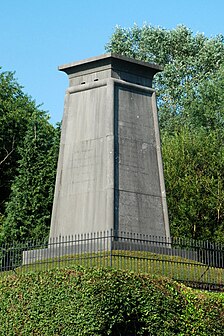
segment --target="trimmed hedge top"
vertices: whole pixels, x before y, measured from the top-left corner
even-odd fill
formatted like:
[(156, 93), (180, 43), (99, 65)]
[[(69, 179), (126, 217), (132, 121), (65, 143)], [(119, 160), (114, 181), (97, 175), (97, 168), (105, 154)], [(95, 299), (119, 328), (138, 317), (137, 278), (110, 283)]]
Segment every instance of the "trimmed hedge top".
[(192, 290), (167, 278), (138, 274), (110, 269), (86, 269), (79, 267), (18, 275), (11, 275), (0, 279), (0, 335), (42, 335), (91, 336), (103, 335), (124, 336), (141, 335), (166, 336), (177, 335), (182, 336), (193, 335), (214, 336), (223, 335), (224, 319), (224, 294), (217, 294)]

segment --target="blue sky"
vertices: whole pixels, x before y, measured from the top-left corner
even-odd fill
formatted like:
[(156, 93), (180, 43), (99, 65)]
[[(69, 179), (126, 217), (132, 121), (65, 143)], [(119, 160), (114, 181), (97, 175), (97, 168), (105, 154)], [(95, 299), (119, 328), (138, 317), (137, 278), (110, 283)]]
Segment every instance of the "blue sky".
[(15, 71), (19, 83), (24, 87), (24, 91), (35, 99), (37, 104), (43, 103), (42, 108), (51, 115), (51, 122), (55, 123), (61, 120), (63, 114), (64, 94), (68, 83), (66, 75), (56, 70), (59, 65), (99, 55), (105, 52), (104, 47), (112, 34), (116, 25), (127, 28), (136, 23), (141, 26), (145, 23), (169, 29), (175, 28), (179, 24), (183, 24), (190, 28), (194, 33), (203, 32), (208, 38), (224, 32), (224, 0), (218, 0), (95, 0), (1, 0), (0, 11), (0, 65), (3, 71)]

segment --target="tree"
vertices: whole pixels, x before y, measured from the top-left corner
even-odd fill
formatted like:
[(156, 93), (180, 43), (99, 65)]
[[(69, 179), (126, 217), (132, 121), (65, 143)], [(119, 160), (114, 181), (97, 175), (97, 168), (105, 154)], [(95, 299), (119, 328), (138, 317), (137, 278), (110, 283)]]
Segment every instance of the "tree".
[(12, 73), (7, 72), (0, 74), (0, 121), (1, 125), (0, 132), (0, 202), (0, 241), (9, 242), (13, 240), (19, 241), (22, 239), (46, 237), (49, 230), (51, 210), (52, 205), (59, 143), (60, 130), (60, 126), (55, 127), (49, 123), (49, 118), (45, 111), (41, 110), (30, 97), (23, 93), (22, 88), (14, 78)]
[(7, 241), (19, 241), (27, 239), (39, 239), (46, 238), (49, 232), (51, 212), (53, 199), (57, 160), (59, 143), (60, 127), (54, 128), (48, 121), (47, 116), (36, 113), (30, 119), (23, 146), (19, 151), (21, 158), (18, 163), (17, 175), (13, 181), (9, 201), (6, 206), (6, 213), (2, 228), (2, 240)]
[(145, 25), (141, 28), (136, 25), (129, 29), (117, 27), (105, 49), (109, 51), (146, 61), (162, 64), (165, 70), (155, 76), (155, 85), (158, 95), (159, 118), (160, 122), (165, 179), (171, 230), (172, 234), (204, 239), (212, 239), (224, 241), (223, 229), (224, 225), (224, 152), (223, 147), (224, 141), (224, 38), (220, 35), (209, 39), (202, 34), (194, 34), (187, 28), (181, 25), (172, 30), (168, 30)]
[(201, 34), (194, 36), (192, 32), (184, 26), (179, 26), (175, 29), (171, 30), (167, 30), (146, 25), (140, 28), (136, 25), (130, 29), (126, 29), (119, 27), (116, 28), (114, 33), (106, 46), (106, 50), (145, 61), (160, 64), (164, 66), (164, 71), (156, 75), (154, 83), (158, 93), (158, 97), (160, 122), (160, 128), (172, 131), (181, 125), (185, 125), (192, 118), (189, 114), (188, 108), (192, 101), (192, 97), (197, 97), (198, 88), (209, 80), (212, 80), (216, 74), (224, 64), (224, 39), (222, 35), (217, 36), (213, 38), (208, 38)]
[(0, 75), (0, 149), (0, 216), (2, 219), (5, 211), (5, 203), (8, 199), (12, 182), (16, 174), (16, 170), (18, 165), (17, 163), (20, 156), (18, 149), (22, 146), (29, 119), (36, 110), (37, 109), (34, 102), (27, 95), (23, 93), (22, 88), (16, 81), (12, 72), (2, 72)]
[(184, 234), (195, 238), (212, 239), (224, 242), (224, 143), (224, 82), (223, 67), (217, 73), (212, 80), (207, 81), (198, 87), (197, 96), (192, 97), (192, 101), (187, 108), (190, 116), (188, 123), (177, 131), (173, 133), (163, 130), (162, 135), (164, 167), (168, 199), (168, 204), (173, 234), (177, 235)]
[(185, 236), (200, 239), (210, 239), (224, 242), (223, 230), (224, 226), (223, 210), (224, 204), (224, 147), (219, 145), (220, 140), (219, 135), (215, 131), (208, 134), (204, 129), (190, 130), (185, 128), (172, 135), (164, 132), (162, 139), (163, 141), (163, 153), (164, 167), (166, 182), (166, 189), (168, 197), (168, 205), (170, 220), (172, 227), (172, 234), (176, 236)]

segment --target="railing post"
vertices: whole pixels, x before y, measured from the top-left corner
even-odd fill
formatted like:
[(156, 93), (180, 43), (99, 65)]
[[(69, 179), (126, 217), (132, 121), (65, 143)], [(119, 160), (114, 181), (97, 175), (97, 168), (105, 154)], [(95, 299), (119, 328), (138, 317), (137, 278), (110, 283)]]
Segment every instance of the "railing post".
[(113, 246), (113, 237), (114, 239), (113, 234), (113, 229), (111, 228), (109, 232), (110, 236), (109, 235), (110, 243), (110, 247), (109, 245), (110, 251), (110, 266), (112, 269), (113, 265), (112, 259), (113, 255), (113, 250), (112, 252)]

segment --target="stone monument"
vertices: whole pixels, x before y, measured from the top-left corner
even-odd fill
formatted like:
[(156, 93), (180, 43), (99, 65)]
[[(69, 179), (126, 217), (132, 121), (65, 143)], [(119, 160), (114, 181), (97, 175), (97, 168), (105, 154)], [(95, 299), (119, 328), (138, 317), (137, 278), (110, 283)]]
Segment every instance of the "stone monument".
[(104, 55), (61, 66), (59, 70), (65, 72), (69, 79), (69, 86), (66, 92), (60, 148), (50, 233), (50, 239), (55, 237), (109, 230), (131, 232), (157, 236), (170, 237), (164, 181), (163, 172), (155, 92), (152, 88), (152, 79), (157, 72), (163, 70), (158, 65), (146, 63), (110, 53)]

